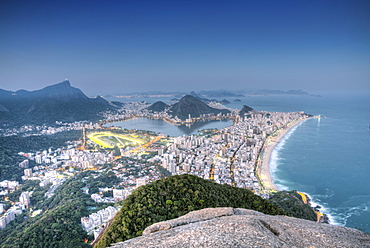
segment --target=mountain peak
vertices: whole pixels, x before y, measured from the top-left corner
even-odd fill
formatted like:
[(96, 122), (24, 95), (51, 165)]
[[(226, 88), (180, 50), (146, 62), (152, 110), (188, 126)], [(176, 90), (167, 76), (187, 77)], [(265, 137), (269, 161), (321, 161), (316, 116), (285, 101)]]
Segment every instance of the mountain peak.
[[(69, 80), (65, 80), (61, 82), (54, 85), (55, 86), (57, 86), (65, 88), (70, 88), (72, 87), (70, 82)], [(52, 84), (51, 86), (53, 86)]]
[(64, 85), (68, 87), (71, 87), (70, 81), (66, 79), (66, 80), (63, 81), (57, 84), (59, 84)]
[(63, 88), (67, 89), (72, 88), (69, 80), (66, 80), (62, 81), (62, 82), (47, 86), (40, 90), (43, 90), (53, 88)]
[(165, 110), (167, 107), (168, 109), (168, 105), (161, 101), (158, 101), (156, 102), (147, 108), (149, 110), (156, 112), (161, 112)]
[(33, 92), (37, 97), (46, 98), (52, 98), (63, 101), (69, 101), (73, 99), (78, 99), (82, 98), (85, 99), (89, 99), (88, 98), (80, 89), (72, 87), (71, 86), (70, 82), (67, 80), (65, 80), (61, 82), (53, 85), (48, 86), (40, 90), (35, 91)]
[(250, 107), (246, 105), (245, 106), (244, 104), (242, 108), (240, 112), (239, 110), (239, 115), (242, 117), (244, 117), (248, 112), (253, 111), (253, 108)]
[(203, 114), (209, 114), (211, 113), (216, 115), (217, 114), (221, 112), (225, 114), (231, 112), (228, 110), (223, 110), (217, 109), (210, 107), (205, 103), (201, 100), (193, 96), (189, 95), (185, 95), (180, 101), (172, 106), (170, 110), (171, 111), (173, 116), (177, 116), (179, 118), (183, 120), (187, 119), (189, 116), (194, 117), (198, 117)]

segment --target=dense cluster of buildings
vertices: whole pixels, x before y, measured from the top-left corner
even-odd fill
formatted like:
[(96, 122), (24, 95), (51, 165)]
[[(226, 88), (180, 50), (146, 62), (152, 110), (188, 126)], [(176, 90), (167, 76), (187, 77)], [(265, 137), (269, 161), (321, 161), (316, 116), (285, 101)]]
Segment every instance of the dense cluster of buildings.
[[(159, 164), (173, 175), (188, 173), (223, 184), (227, 184), (242, 188), (252, 189), (258, 195), (265, 196), (256, 174), (256, 166), (264, 149), (266, 138), (274, 134), (279, 129), (288, 125), (294, 120), (308, 117), (303, 113), (250, 112), (247, 116), (238, 117), (235, 111), (229, 115), (233, 115), (234, 125), (222, 129), (211, 134), (170, 137), (168, 144), (157, 147), (158, 154), (146, 161), (140, 159), (139, 154), (121, 151), (127, 157), (116, 161), (112, 152), (101, 152), (75, 149), (74, 145), (54, 150), (50, 149), (34, 153), (20, 153), (26, 159), (17, 165), (25, 170), (22, 180), (38, 180), (41, 187), (51, 185), (45, 196), (52, 197), (56, 189), (63, 184), (67, 177), (81, 170), (94, 170), (99, 173), (98, 167), (111, 163), (110, 170), (122, 180), (116, 188), (99, 189), (99, 193), (90, 195), (93, 200), (98, 203), (113, 203), (123, 200), (136, 188), (147, 183), (161, 178), (161, 175), (155, 165)], [(122, 120), (137, 117), (159, 118), (175, 122), (180, 120), (170, 117), (166, 112), (156, 113), (150, 113), (145, 108), (150, 106), (144, 102), (125, 103), (121, 111), (104, 114), (107, 121)], [(12, 135), (21, 133), (25, 136), (39, 134), (52, 134), (58, 132), (70, 130), (82, 130), (83, 128), (96, 129), (100, 125), (84, 122), (78, 122), (69, 124), (57, 123), (59, 127), (47, 127), (25, 126), (19, 129), (3, 131), (2, 135)], [(111, 206), (106, 208), (81, 219), (81, 225), (89, 234), (94, 233), (95, 238), (99, 235), (105, 224), (115, 216), (117, 209)], [(0, 203), (0, 228), (4, 228), (8, 224), (19, 214), (29, 206), (32, 192), (22, 192), (17, 202), (3, 214), (5, 208)], [(18, 182), (10, 181), (2, 181), (0, 185), (3, 189), (0, 194), (5, 195), (19, 186)], [(112, 190), (112, 197), (104, 197), (105, 190)], [(29, 169), (29, 160), (35, 161), (38, 165)], [(88, 187), (80, 189), (89, 195)], [(220, 107), (215, 103), (213, 107)]]
[(8, 209), (5, 212), (4, 205), (0, 203), (0, 229), (2, 229), (6, 227), (10, 222), (14, 220), (16, 215), (19, 215), (29, 206), (30, 202), (30, 197), (32, 194), (32, 192), (24, 191), (26, 192), (22, 192), (19, 198), (19, 202), (17, 202)]
[[(22, 209), (25, 209), (25, 205), (21, 204), (21, 200), (22, 198), (22, 202), (26, 202), (28, 207), (29, 201), (29, 192), (24, 192), (21, 194), (25, 193), (20, 200), (20, 202), (14, 204), (12, 207), (5, 211), (5, 206), (4, 204), (0, 204), (0, 229), (5, 228), (7, 224), (8, 224), (15, 219), (16, 214), (20, 214), (22, 213)], [(0, 192), (0, 196), (4, 196), (8, 195), (8, 193), (13, 191), (19, 186), (19, 182), (15, 181), (14, 181), (5, 180), (0, 182), (0, 186), (2, 189)]]
[(234, 125), (222, 129), (219, 133), (208, 138), (203, 136), (195, 135), (176, 137), (172, 139), (173, 143), (169, 146), (165, 152), (161, 152), (150, 160), (155, 161), (160, 161), (163, 167), (170, 171), (173, 175), (187, 173), (196, 175), (205, 179), (212, 179), (218, 183), (223, 184), (228, 184), (239, 187), (253, 190), (258, 194), (261, 188), (255, 173), (255, 168), (258, 161), (260, 152), (263, 150), (266, 137), (272, 134), (279, 129), (287, 125), (294, 120), (301, 118), (306, 118), (305, 113), (296, 113), (257, 112), (246, 118), (240, 118)]
[(69, 167), (85, 169), (92, 168), (96, 165), (103, 165), (110, 162), (114, 159), (113, 155), (109, 153), (97, 152), (91, 152), (87, 150), (76, 150), (72, 144), (67, 149), (59, 148), (55, 150), (51, 150), (51, 149), (36, 153), (22, 153), (20, 154), (32, 160), (39, 164), (43, 164), (52, 169), (61, 168), (69, 168)]
[[(158, 155), (148, 161), (153, 162), (160, 162), (162, 166), (172, 173), (173, 175), (187, 173), (199, 176), (206, 179), (210, 179), (222, 184), (229, 184), (238, 187), (250, 189), (260, 195), (264, 196), (256, 171), (256, 167), (260, 160), (260, 156), (264, 149), (266, 138), (295, 120), (308, 117), (304, 112), (293, 112), (289, 113), (275, 112), (260, 112), (252, 111), (248, 115), (239, 117), (237, 111), (230, 109), (232, 112), (227, 116), (234, 120), (234, 125), (224, 128), (218, 133), (210, 137), (195, 135), (175, 137), (171, 138), (171, 144), (167, 147), (158, 150)], [(145, 108), (149, 106), (144, 102), (128, 103), (122, 108), (120, 113), (111, 114), (107, 113), (105, 117), (108, 121), (119, 120), (124, 120), (134, 117), (160, 118), (167, 121), (176, 122), (177, 120), (170, 116), (165, 111), (161, 112), (149, 113)], [(225, 108), (223, 105), (215, 102), (208, 105), (216, 108)], [(134, 156), (134, 154), (124, 154), (127, 156)]]
[(26, 125), (16, 128), (17, 127), (11, 128), (0, 128), (0, 136), (9, 136), (18, 135), (24, 137), (36, 135), (49, 135), (61, 132), (75, 130), (83, 130), (81, 129), (85, 127), (85, 128), (94, 129), (99, 127), (98, 123), (94, 123), (83, 121), (77, 121), (79, 122), (66, 123), (60, 122), (56, 122), (54, 126), (42, 125), (43, 126), (31, 125)]

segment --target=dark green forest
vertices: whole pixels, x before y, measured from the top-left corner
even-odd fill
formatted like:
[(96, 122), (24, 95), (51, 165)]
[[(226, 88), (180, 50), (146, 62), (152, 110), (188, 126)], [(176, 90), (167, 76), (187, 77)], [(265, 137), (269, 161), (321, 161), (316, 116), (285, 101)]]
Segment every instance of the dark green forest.
[[(106, 187), (110, 185), (117, 180), (116, 176), (108, 173), (103, 174), (97, 179), (91, 176), (93, 172), (83, 172), (69, 179), (57, 189), (54, 196), (50, 198), (45, 198), (44, 195), (48, 187), (42, 188), (38, 186), (38, 181), (29, 181), (23, 185), (21, 189), (14, 192), (9, 196), (15, 199), (25, 190), (34, 190), (34, 194), (31, 198), (31, 208), (43, 210), (42, 214), (35, 217), (29, 217), (25, 214), (19, 216), (4, 229), (0, 230), (0, 247), (4, 248), (17, 247), (46, 247), (91, 247), (91, 245), (84, 243), (85, 239), (92, 241), (92, 236), (90, 236), (81, 228), (81, 218), (108, 206), (110, 204), (96, 203), (87, 194), (83, 193), (81, 189), (87, 185), (98, 182), (99, 186)], [(96, 209), (89, 211), (87, 207), (96, 207)]]
[(305, 219), (315, 221), (317, 220), (317, 216), (313, 209), (308, 205), (303, 203), (301, 196), (295, 191), (281, 191), (274, 193), (272, 197), (268, 200), (290, 214), (291, 216)]

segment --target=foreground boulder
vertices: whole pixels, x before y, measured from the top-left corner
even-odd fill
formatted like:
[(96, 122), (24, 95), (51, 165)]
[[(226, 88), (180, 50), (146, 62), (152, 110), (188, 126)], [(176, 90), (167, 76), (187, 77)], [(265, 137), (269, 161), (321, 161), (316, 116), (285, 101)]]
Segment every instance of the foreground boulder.
[(370, 235), (364, 233), (358, 230), (344, 227), (318, 223), (311, 221), (284, 216), (273, 216), (267, 215), (251, 210), (225, 207), (227, 208), (209, 208), (191, 212), (185, 215), (175, 219), (161, 222), (154, 224), (146, 228), (142, 236), (128, 240), (124, 242), (114, 244), (111, 246), (117, 248), (126, 247), (240, 247), (370, 247)]

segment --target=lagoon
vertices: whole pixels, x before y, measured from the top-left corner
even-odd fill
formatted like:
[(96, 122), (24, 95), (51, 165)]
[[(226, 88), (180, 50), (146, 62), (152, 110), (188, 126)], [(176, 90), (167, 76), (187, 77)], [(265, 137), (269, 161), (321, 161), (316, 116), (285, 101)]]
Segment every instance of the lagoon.
[(192, 125), (186, 125), (176, 126), (168, 123), (160, 119), (136, 118), (128, 120), (121, 122), (115, 122), (109, 123), (104, 125), (104, 127), (112, 127), (110, 126), (120, 127), (126, 129), (132, 129), (147, 130), (156, 132), (171, 136), (175, 136), (175, 137), (179, 136), (186, 135), (198, 134), (200, 129), (217, 129), (219, 130), (233, 124), (233, 122), (228, 120), (218, 121), (201, 122), (197, 122)]

